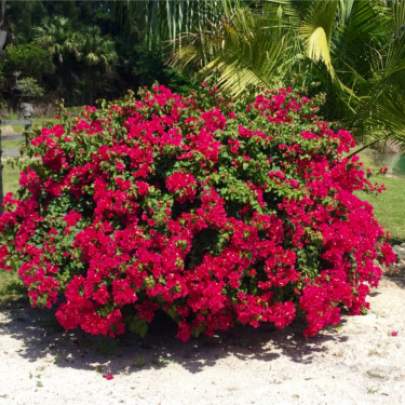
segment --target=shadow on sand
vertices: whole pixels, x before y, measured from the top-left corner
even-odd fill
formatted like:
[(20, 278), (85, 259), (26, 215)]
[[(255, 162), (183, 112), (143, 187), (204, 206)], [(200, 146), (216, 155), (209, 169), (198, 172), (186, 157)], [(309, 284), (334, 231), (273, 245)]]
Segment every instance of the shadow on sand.
[(1, 324), (0, 335), (8, 335), (23, 342), (22, 348), (17, 351), (20, 356), (33, 362), (50, 354), (57, 366), (81, 369), (89, 369), (116, 374), (121, 373), (130, 373), (143, 369), (164, 367), (173, 362), (178, 364), (193, 373), (197, 373), (206, 367), (214, 366), (219, 359), (229, 356), (235, 356), (242, 359), (254, 359), (264, 361), (270, 361), (282, 356), (287, 356), (295, 362), (304, 363), (311, 363), (313, 356), (326, 351), (325, 343), (330, 340), (344, 341), (348, 338), (336, 333), (327, 333), (311, 339), (303, 339), (302, 334), (302, 325), (296, 325), (280, 332), (268, 327), (262, 327), (258, 329), (239, 327), (219, 336), (197, 338), (185, 344), (175, 338), (175, 326), (163, 318), (152, 325), (150, 332), (144, 340), (130, 334), (114, 340), (106, 338), (92, 337), (80, 332), (64, 332), (57, 324), (52, 313), (35, 310), (24, 305), (3, 310), (6, 319)]
[(387, 278), (395, 283), (401, 288), (405, 288), (405, 269), (403, 268), (402, 268), (397, 271), (392, 273), (387, 274)]

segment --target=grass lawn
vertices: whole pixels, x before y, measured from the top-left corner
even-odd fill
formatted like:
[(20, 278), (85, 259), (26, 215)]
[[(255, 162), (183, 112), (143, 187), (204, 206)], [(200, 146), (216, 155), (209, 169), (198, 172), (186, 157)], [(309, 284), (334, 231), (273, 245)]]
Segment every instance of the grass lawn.
[(9, 165), (10, 164), (5, 164), (3, 168), (3, 186), (4, 194), (8, 192), (15, 192), (18, 186), (19, 176), (19, 169), (15, 167), (14, 168)]
[(17, 149), (21, 148), (24, 144), (24, 140), (22, 139), (16, 139), (18, 140), (12, 139), (8, 139), (6, 140), (2, 140), (2, 146), (3, 150), (6, 149)]
[(375, 180), (385, 185), (386, 189), (382, 194), (376, 195), (371, 195), (363, 193), (359, 193), (359, 196), (369, 201), (374, 207), (376, 216), (385, 229), (391, 233), (393, 241), (405, 241), (405, 177), (383, 177), (379, 177)]
[[(32, 126), (34, 129), (41, 128), (49, 124), (55, 123), (57, 121), (55, 118), (51, 117), (36, 117), (32, 118)], [(10, 135), (16, 134), (20, 134), (24, 132), (24, 125), (17, 124), (15, 125), (8, 125), (4, 128), (2, 128), (5, 134)], [(15, 114), (7, 117), (3, 117), (4, 120), (13, 120), (22, 119), (21, 117), (17, 117)]]
[[(368, 200), (374, 207), (376, 217), (385, 229), (391, 233), (393, 241), (397, 242), (401, 241), (405, 241), (405, 177), (401, 176), (392, 177), (384, 176), (377, 176), (372, 179), (385, 185), (386, 189), (384, 192), (378, 195), (372, 195), (364, 193), (360, 193), (358, 194), (360, 198)], [(374, 170), (378, 169), (378, 167), (373, 160), (371, 150), (366, 150), (359, 155), (367, 168), (368, 166)]]

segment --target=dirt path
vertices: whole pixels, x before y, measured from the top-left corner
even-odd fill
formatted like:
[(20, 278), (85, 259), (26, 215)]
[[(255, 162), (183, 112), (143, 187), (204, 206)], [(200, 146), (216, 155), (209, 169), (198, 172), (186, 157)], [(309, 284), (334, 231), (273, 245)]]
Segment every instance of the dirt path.
[[(351, 317), (337, 330), (327, 332), (317, 338), (306, 341), (294, 330), (275, 332), (268, 330), (238, 329), (221, 338), (203, 339), (184, 345), (172, 338), (173, 332), (166, 330), (155, 330), (145, 343), (129, 337), (112, 347), (103, 340), (91, 339), (79, 334), (62, 334), (48, 314), (24, 308), (0, 311), (0, 404), (54, 405), (63, 404), (148, 404), (196, 405), (201, 404), (340, 404), (405, 404), (405, 280), (384, 279), (379, 289), (371, 296), (372, 310), (367, 316)], [(113, 380), (102, 378), (105, 373), (112, 373)], [(392, 336), (392, 331), (398, 331), (398, 336)]]

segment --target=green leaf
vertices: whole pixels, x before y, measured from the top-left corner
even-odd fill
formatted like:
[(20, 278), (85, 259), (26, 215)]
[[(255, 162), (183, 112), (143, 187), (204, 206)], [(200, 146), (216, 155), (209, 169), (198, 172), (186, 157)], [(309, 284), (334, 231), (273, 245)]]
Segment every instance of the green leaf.
[(143, 338), (144, 337), (145, 337), (148, 331), (149, 327), (147, 322), (135, 316), (133, 316), (127, 321), (128, 329), (132, 332), (138, 335)]

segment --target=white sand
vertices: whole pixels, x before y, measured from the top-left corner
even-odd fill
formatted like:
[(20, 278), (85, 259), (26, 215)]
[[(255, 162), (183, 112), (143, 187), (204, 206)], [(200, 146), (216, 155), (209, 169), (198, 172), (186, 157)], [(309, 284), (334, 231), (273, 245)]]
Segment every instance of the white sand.
[[(294, 331), (272, 332), (268, 329), (238, 329), (221, 338), (203, 339), (184, 345), (173, 338), (173, 332), (163, 330), (154, 333), (143, 343), (129, 336), (106, 353), (107, 346), (98, 340), (91, 339), (79, 334), (62, 334), (48, 314), (24, 308), (0, 311), (0, 404), (54, 405), (63, 404), (145, 404), (149, 405), (160, 404), (187, 405), (210, 404), (383, 404), (397, 405), (405, 403), (405, 279), (384, 279), (379, 289), (371, 298), (372, 309), (367, 316), (351, 317), (337, 330), (326, 332), (319, 337), (306, 341)], [(110, 371), (114, 377), (110, 382), (101, 375)], [(390, 336), (393, 330), (398, 331), (398, 336)]]

